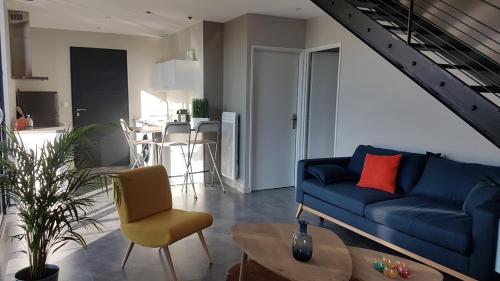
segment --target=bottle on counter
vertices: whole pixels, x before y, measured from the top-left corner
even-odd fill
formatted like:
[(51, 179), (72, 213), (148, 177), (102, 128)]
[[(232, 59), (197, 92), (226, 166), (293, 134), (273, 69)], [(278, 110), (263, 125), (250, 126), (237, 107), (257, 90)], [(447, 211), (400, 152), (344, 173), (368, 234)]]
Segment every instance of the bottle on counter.
[(33, 120), (30, 116), (29, 113), (26, 118), (27, 120), (27, 127), (31, 129), (32, 129), (34, 125)]

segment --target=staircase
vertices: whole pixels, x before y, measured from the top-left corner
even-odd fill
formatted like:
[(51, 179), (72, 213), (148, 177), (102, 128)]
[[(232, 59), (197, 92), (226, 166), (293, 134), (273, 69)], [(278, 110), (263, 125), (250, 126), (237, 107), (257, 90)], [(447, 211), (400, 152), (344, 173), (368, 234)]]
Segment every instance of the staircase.
[[(452, 5), (453, 1), (445, 0), (311, 0), (317, 5), (360, 39), (413, 80), (494, 144), (500, 149), (500, 29), (498, 24), (491, 26), (481, 19), (470, 16), (462, 7)], [(500, 8), (484, 0), (468, 0), (468, 5), (478, 5), (474, 8), (487, 9), (489, 14), (497, 14), (496, 23), (500, 17)]]

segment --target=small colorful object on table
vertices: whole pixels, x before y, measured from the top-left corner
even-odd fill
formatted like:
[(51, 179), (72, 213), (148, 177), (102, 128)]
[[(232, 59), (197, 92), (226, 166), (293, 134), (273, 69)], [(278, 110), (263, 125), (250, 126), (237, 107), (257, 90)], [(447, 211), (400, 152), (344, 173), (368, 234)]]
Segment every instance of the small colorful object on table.
[(374, 267), (377, 271), (382, 272), (384, 271), (385, 267), (385, 266), (382, 262), (378, 261), (374, 263)]
[(390, 258), (383, 256), (382, 259), (382, 263), (386, 266), (384, 267), (392, 268), (394, 267), (394, 263), (393, 262)]
[(394, 263), (390, 258), (383, 256), (381, 261), (376, 261), (373, 265), (374, 269), (382, 273), (387, 277), (393, 279), (397, 278), (399, 276), (398, 275), (404, 279), (410, 279), (412, 275), (410, 270), (408, 264), (407, 264), (403, 262), (397, 261)]
[(398, 261), (396, 264), (396, 268), (399, 274), (402, 278), (407, 279), (411, 278), (411, 272), (407, 264)]
[(412, 275), (410, 270), (407, 266), (406, 268), (403, 268), (400, 270), (398, 272), (401, 277), (405, 279), (410, 279)]
[(385, 267), (384, 271), (384, 275), (389, 278), (394, 279), (398, 277), (398, 272), (396, 268), (392, 267)]

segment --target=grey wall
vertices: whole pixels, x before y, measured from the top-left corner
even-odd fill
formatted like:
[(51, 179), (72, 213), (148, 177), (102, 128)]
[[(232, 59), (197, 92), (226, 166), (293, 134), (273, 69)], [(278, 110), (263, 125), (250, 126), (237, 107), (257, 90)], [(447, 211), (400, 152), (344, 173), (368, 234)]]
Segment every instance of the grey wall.
[(308, 136), (308, 147), (307, 154), (308, 158), (334, 157), (334, 148), (336, 113), (337, 85), (338, 77), (339, 52), (338, 49), (334, 51), (324, 52), (315, 52), (311, 54), (309, 97)]
[(249, 116), (250, 100), (249, 102), (250, 88), (251, 47), (256, 45), (265, 46), (293, 48), (304, 48), (306, 24), (305, 20), (292, 19), (254, 14), (247, 14), (224, 23), (224, 80), (223, 87), (224, 91), (223, 100), (223, 107), (224, 111), (231, 111), (240, 114), (239, 174), (239, 178), (236, 182), (230, 183), (237, 189), (244, 192), (250, 192), (250, 188), (247, 184), (249, 179), (248, 170), (248, 155)]
[(224, 22), (223, 63), (223, 72), (224, 76), (223, 83), (223, 110), (238, 113), (240, 117), (239, 154), (239, 178), (233, 182), (228, 182), (239, 191), (244, 191), (245, 167), (245, 157), (244, 148), (247, 143), (245, 131), (246, 131), (246, 88), (247, 80), (247, 16), (241, 16), (225, 23)]
[(492, 144), (444, 106), (349, 32), (329, 16), (307, 20), (306, 47), (310, 48), (335, 43), (341, 43), (341, 68), (338, 105), (337, 135), (336, 156), (350, 156), (358, 144), (366, 144), (421, 152), (430, 151), (444, 153), (448, 158), (464, 161), (500, 165), (500, 150)]
[[(203, 75), (204, 80), (203, 89), (204, 97), (208, 99), (209, 105), (209, 115), (212, 120), (221, 120), (223, 101), (223, 48), (224, 24), (205, 21), (203, 23)], [(205, 155), (204, 159), (205, 163), (205, 170), (212, 168), (212, 162), (208, 150), (205, 150)], [(217, 166), (220, 167), (220, 150), (219, 148), (217, 158)], [(210, 174), (205, 174), (205, 180), (207, 181), (211, 178)]]

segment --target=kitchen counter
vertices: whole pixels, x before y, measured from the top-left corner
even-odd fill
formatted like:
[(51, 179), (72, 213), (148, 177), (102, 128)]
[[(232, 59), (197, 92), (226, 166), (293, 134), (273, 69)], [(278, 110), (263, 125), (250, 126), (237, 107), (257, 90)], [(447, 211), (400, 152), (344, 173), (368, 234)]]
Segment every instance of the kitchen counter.
[(57, 127), (43, 127), (39, 128), (37, 127), (23, 130), (15, 131), (16, 134), (54, 134), (61, 133), (69, 129), (65, 126), (59, 126)]

